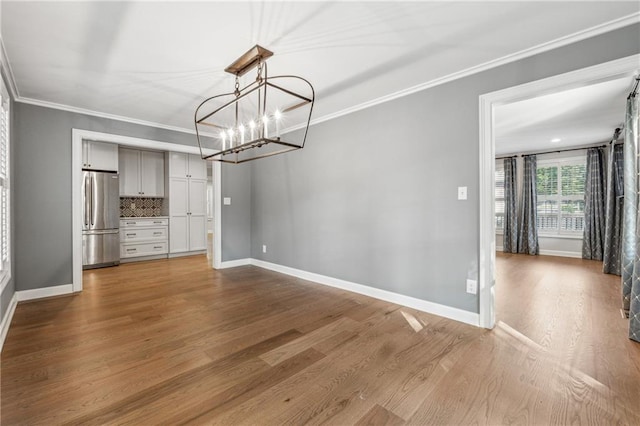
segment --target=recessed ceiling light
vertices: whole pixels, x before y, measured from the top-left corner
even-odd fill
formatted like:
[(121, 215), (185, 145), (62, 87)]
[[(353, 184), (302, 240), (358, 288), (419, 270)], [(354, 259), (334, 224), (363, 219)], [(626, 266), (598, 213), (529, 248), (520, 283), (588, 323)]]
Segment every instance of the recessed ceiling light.
[(559, 138), (554, 138), (549, 142), (556, 143), (561, 142), (561, 139)]

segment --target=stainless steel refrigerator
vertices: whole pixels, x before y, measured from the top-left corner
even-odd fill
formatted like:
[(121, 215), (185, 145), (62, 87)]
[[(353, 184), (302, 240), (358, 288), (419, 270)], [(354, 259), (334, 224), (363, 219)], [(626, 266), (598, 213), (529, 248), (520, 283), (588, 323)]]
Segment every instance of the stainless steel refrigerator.
[(120, 260), (119, 245), (119, 175), (114, 172), (102, 172), (83, 170), (82, 184), (83, 204), (83, 269), (87, 269), (108, 266), (118, 265)]

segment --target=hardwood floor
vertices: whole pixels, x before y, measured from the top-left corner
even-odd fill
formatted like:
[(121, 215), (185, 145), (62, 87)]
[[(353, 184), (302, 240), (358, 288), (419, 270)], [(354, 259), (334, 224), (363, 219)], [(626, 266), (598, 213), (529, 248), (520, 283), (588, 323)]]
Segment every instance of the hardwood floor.
[(498, 324), (493, 331), (484, 330), (414, 310), (249, 266), (219, 271), (210, 270), (203, 256), (122, 265), (84, 273), (84, 293), (18, 305), (1, 355), (1, 424), (147, 424), (361, 424), (568, 424), (640, 424), (640, 346), (627, 339), (627, 321), (620, 318), (619, 278), (601, 274), (598, 262), (550, 257), (498, 254)]

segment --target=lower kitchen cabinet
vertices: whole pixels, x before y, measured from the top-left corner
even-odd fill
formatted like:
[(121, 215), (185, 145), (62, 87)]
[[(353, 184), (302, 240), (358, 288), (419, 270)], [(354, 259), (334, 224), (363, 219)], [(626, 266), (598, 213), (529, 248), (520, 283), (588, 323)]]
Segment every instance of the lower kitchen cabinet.
[(120, 224), (120, 253), (121, 261), (132, 260), (143, 260), (135, 258), (147, 258), (148, 256), (161, 257), (166, 257), (169, 246), (168, 240), (169, 234), (168, 218), (164, 217), (153, 217), (149, 218), (131, 218), (121, 219)]

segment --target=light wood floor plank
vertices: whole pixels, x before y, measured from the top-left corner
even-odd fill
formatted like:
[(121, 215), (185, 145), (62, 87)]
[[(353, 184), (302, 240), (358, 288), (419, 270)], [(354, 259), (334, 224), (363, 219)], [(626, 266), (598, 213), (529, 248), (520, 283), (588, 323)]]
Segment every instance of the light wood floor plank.
[(18, 304), (1, 356), (1, 420), (3, 425), (112, 424), (219, 424), (226, 425), (337, 424), (569, 424), (640, 424), (637, 401), (640, 394), (640, 345), (627, 339), (628, 321), (620, 318), (620, 277), (601, 274), (601, 262), (541, 256), (497, 254), (497, 324), (494, 330), (485, 330), (382, 301), (249, 266), (217, 271), (211, 269), (203, 256), (127, 264), (114, 268), (85, 271), (83, 294)]

